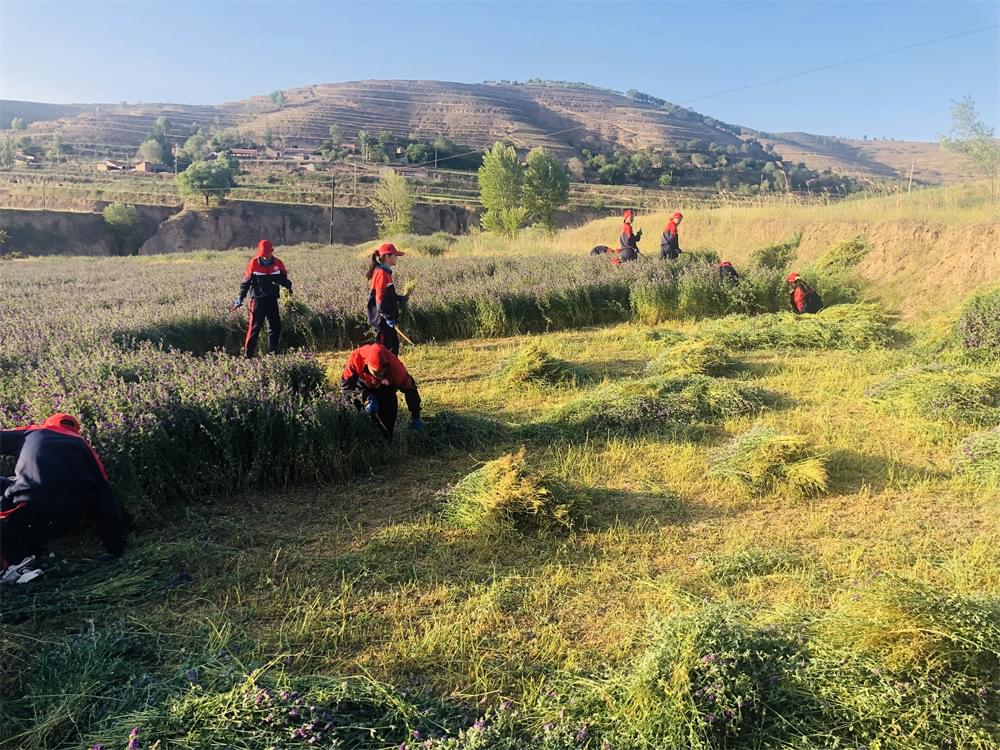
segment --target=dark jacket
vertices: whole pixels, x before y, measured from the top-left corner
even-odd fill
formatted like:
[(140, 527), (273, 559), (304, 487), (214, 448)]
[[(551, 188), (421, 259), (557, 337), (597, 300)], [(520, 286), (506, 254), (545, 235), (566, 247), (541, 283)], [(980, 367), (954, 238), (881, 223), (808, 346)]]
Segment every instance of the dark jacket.
[(661, 253), (661, 258), (668, 259), (676, 259), (680, 253), (678, 228), (674, 221), (670, 220), (665, 227), (661, 237), (660, 249)]
[(405, 301), (405, 296), (397, 294), (394, 284), (392, 271), (391, 267), (380, 263), (374, 270), (370, 283), (370, 292), (367, 304), (368, 319), (372, 328), (378, 329), (383, 319), (395, 321), (400, 317), (400, 304)]
[(286, 269), (282, 261), (274, 255), (266, 257), (260, 252), (249, 261), (242, 281), (240, 285), (239, 298), (242, 302), (249, 293), (252, 299), (276, 299), (279, 295), (281, 285), (291, 291), (292, 285), (287, 275)]
[(46, 424), (0, 430), (0, 454), (16, 456), (15, 475), (3, 492), (2, 508), (12, 517), (21, 504), (45, 504), (51, 514), (60, 516), (55, 528), (68, 528), (85, 515), (95, 520), (103, 542), (109, 552), (120, 554), (125, 546), (120, 513), (102, 463), (87, 441), (75, 432), (46, 420)]

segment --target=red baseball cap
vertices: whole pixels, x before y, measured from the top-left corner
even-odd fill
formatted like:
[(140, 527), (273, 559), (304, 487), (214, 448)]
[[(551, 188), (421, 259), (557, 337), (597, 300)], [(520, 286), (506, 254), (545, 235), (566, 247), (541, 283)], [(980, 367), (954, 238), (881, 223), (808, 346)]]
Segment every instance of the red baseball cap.
[(676, 219), (680, 218), (681, 219), (683, 218), (683, 214), (679, 212), (676, 212), (672, 214), (671, 219)]
[(378, 248), (377, 252), (379, 256), (403, 256), (406, 254), (400, 251), (391, 243), (384, 243)]
[(266, 239), (261, 239), (258, 244), (258, 256), (266, 257), (270, 257), (273, 253), (273, 246), (271, 242)]
[(798, 280), (799, 280), (800, 276), (797, 272), (793, 272), (788, 275), (786, 281), (789, 283), (793, 283)]
[(634, 210), (632, 209), (625, 209), (623, 213), (623, 218), (627, 219), (628, 218), (634, 218)]

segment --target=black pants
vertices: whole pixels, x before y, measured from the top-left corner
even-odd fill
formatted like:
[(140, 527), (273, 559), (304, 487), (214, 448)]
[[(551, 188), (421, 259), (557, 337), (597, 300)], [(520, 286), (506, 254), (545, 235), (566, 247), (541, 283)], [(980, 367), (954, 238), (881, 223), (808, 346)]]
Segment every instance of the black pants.
[[(397, 388), (393, 386), (382, 386), (376, 389), (370, 389), (361, 387), (345, 391), (345, 397), (354, 402), (359, 408), (363, 408), (366, 403), (374, 399), (377, 405), (377, 412), (373, 417), (383, 434), (388, 440), (392, 438), (398, 414)], [(418, 390), (415, 388), (402, 390), (407, 406), (413, 420), (419, 418), (421, 411), (421, 401)]]
[(21, 504), (16, 498), (4, 501), (1, 507), (7, 512), (0, 522), (0, 554), (8, 564), (15, 565), (27, 556), (41, 553), (45, 544), (49, 540), (62, 536), (79, 528), (83, 515), (82, 510), (77, 504), (60, 502), (52, 498), (36, 498), (32, 497)]
[(249, 305), (250, 314), (245, 342), (245, 353), (248, 358), (253, 357), (257, 346), (257, 340), (266, 320), (268, 324), (268, 349), (270, 353), (276, 353), (279, 344), (281, 329), (278, 301), (278, 297), (266, 297), (258, 299), (251, 298)]
[(660, 252), (660, 260), (675, 260), (679, 257), (680, 249), (666, 245), (661, 245)]
[(382, 320), (378, 328), (375, 332), (375, 342), (383, 345), (394, 354), (398, 355), (400, 347), (400, 340), (395, 329)]

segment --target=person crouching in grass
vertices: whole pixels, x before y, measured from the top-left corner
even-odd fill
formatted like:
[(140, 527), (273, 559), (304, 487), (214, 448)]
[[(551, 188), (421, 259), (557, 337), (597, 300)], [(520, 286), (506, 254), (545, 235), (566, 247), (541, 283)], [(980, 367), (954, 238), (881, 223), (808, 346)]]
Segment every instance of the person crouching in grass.
[(417, 432), (425, 431), (424, 424), (420, 418), (421, 408), (421, 399), (414, 380), (398, 357), (381, 343), (363, 345), (351, 352), (342, 374), (341, 389), (346, 399), (360, 409), (364, 409), (378, 426), (387, 440), (392, 440), (398, 411), (397, 391), (402, 391), (411, 416), (410, 429)]

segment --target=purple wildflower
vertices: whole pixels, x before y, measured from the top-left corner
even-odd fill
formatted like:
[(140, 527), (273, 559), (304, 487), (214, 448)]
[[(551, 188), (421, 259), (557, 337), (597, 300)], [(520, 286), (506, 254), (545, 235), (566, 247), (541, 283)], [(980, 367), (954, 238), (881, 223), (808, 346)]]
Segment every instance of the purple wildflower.
[(474, 723), (472, 727), (475, 730), (484, 730), (486, 727), (486, 722), (483, 717), (479, 717)]

